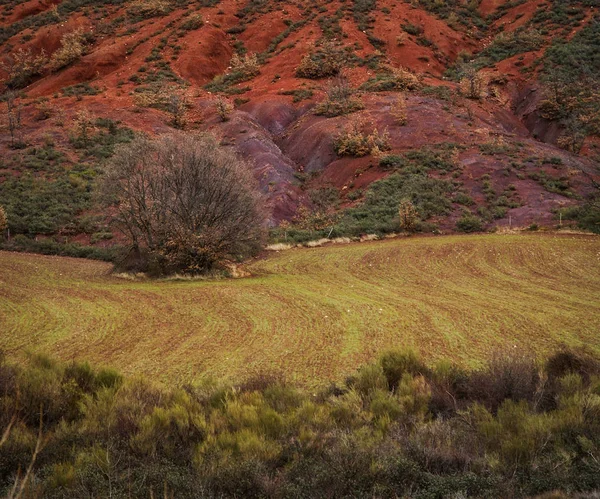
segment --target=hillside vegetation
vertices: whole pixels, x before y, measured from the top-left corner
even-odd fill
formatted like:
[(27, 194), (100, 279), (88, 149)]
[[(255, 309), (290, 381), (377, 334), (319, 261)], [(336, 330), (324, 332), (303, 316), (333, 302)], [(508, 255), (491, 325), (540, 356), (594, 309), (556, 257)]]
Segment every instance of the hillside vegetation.
[(593, 236), (526, 234), (512, 235), (420, 237), (285, 251), (251, 263), (247, 268), (252, 277), (231, 280), (135, 281), (110, 275), (110, 265), (101, 262), (0, 252), (0, 346), (10, 358), (21, 358), (26, 351), (43, 351), (64, 360), (81, 359), (114, 366), (128, 374), (144, 374), (159, 379), (193, 380), (208, 375), (237, 382), (265, 372), (280, 375), (289, 381), (314, 386), (341, 379), (385, 349), (400, 346), (417, 348), (428, 361), (447, 357), (463, 366), (477, 366), (496, 349), (532, 352), (537, 355), (554, 350), (560, 343), (600, 350), (600, 275), (598, 263), (600, 239)]

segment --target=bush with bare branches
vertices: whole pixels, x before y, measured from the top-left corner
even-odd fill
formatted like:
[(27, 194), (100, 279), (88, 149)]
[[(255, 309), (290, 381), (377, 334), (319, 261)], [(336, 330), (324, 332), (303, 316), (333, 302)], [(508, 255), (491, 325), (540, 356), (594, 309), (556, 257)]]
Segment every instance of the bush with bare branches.
[(243, 57), (236, 53), (233, 56), (230, 62), (231, 72), (239, 75), (238, 81), (242, 81), (249, 80), (260, 73), (260, 63), (256, 54), (245, 54)]
[(401, 92), (392, 104), (390, 108), (390, 114), (398, 125), (403, 126), (407, 124), (408, 120), (406, 98)]
[(71, 131), (72, 133), (72, 141), (84, 147), (88, 146), (90, 142), (91, 136), (97, 129), (95, 125), (96, 116), (87, 109), (79, 110), (74, 117)]
[(231, 113), (233, 112), (234, 106), (227, 100), (220, 97), (215, 102), (216, 111), (222, 122), (228, 121)]
[(378, 74), (373, 78), (364, 83), (361, 88), (365, 90), (377, 92), (380, 91), (411, 91), (418, 90), (422, 85), (422, 77), (403, 67), (395, 67), (388, 64), (383, 66)]
[(117, 151), (100, 183), (101, 200), (115, 213), (114, 221), (129, 239), (135, 258), (133, 263), (139, 270), (162, 274), (177, 272), (198, 273), (209, 271), (224, 259), (248, 256), (261, 246), (265, 216), (262, 197), (258, 192), (250, 168), (232, 152), (219, 146), (215, 138), (209, 135), (192, 135), (177, 133), (153, 140), (141, 137)]
[(401, 229), (409, 232), (413, 232), (416, 228), (419, 221), (419, 215), (418, 211), (414, 205), (411, 201), (407, 199), (403, 199), (399, 205), (399, 211), (400, 225)]
[(10, 135), (12, 148), (21, 148), (25, 145), (21, 134), (22, 124), (21, 116), (22, 112), (22, 106), (18, 99), (18, 94), (14, 91), (9, 91), (4, 96), (4, 100), (6, 103), (6, 127), (8, 130)]

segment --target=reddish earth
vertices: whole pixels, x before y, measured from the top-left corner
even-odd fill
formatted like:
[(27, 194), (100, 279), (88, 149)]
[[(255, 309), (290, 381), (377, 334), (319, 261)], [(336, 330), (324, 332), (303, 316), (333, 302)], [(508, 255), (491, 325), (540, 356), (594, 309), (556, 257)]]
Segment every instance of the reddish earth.
[[(396, 126), (389, 110), (398, 95), (392, 92), (365, 93), (362, 97), (366, 109), (348, 116), (326, 118), (312, 113), (313, 104), (321, 100), (328, 81), (297, 78), (294, 72), (306, 54), (325, 36), (320, 19), (331, 20), (344, 4), (336, 1), (322, 4), (251, 2), (244, 0), (224, 0), (209, 8), (192, 1), (188, 8), (175, 8), (165, 15), (139, 20), (128, 13), (131, 2), (121, 5), (103, 4), (81, 8), (39, 26), (21, 24), (34, 21), (63, 0), (32, 0), (4, 10), (0, 22), (2, 28), (21, 27), (3, 43), (0, 52), (4, 60), (19, 47), (52, 55), (61, 45), (61, 36), (81, 27), (95, 35), (84, 57), (56, 73), (44, 73), (23, 91), (23, 135), (29, 145), (40, 145), (46, 136), (52, 136), (58, 148), (73, 156), (68, 140), (68, 126), (60, 126), (54, 115), (62, 108), (67, 125), (78, 110), (88, 109), (97, 116), (117, 120), (134, 129), (155, 134), (171, 130), (166, 112), (134, 104), (136, 85), (130, 78), (154, 72), (153, 48), (182, 81), (191, 106), (186, 114), (189, 130), (210, 130), (250, 161), (262, 188), (270, 199), (273, 222), (293, 218), (299, 205), (306, 202), (308, 189), (331, 185), (341, 190), (343, 207), (359, 201), (349, 201), (348, 195), (387, 175), (372, 156), (361, 158), (336, 157), (332, 140), (354, 119), (361, 116), (381, 130), (388, 129), (393, 154), (448, 141), (462, 145), (460, 173), (455, 177), (477, 202), (482, 202), (481, 177), (488, 174), (497, 192), (513, 184), (523, 205), (512, 209), (496, 224), (506, 224), (553, 223), (553, 209), (575, 202), (574, 198), (548, 192), (527, 174), (543, 170), (553, 177), (567, 176), (571, 192), (585, 195), (589, 183), (581, 171), (590, 170), (591, 161), (584, 156), (577, 156), (553, 146), (561, 132), (560, 127), (541, 118), (536, 110), (541, 94), (533, 76), (526, 76), (520, 69), (531, 64), (543, 52), (530, 52), (506, 59), (487, 71), (492, 78), (495, 97), (474, 101), (456, 95), (449, 101), (419, 92), (407, 94), (407, 126)], [(485, 47), (499, 30), (511, 31), (529, 22), (540, 2), (530, 0), (505, 10), (482, 39), (467, 27), (452, 28), (446, 21), (410, 3), (382, 0), (370, 14), (369, 29), (361, 31), (348, 5), (332, 34), (357, 57), (367, 60), (375, 57), (396, 67), (401, 66), (423, 76), (428, 87), (458, 88), (442, 76), (461, 52), (475, 53)], [(214, 103), (217, 97), (203, 86), (228, 70), (232, 56), (241, 46), (250, 53), (263, 54), (259, 76), (232, 86), (242, 93), (224, 97), (237, 105), (228, 122), (219, 120)], [(345, 71), (355, 88), (376, 74), (369, 66), (358, 63)], [(62, 88), (84, 82), (100, 89), (99, 95), (64, 97)], [(532, 158), (553, 158), (562, 159), (558, 168), (535, 161), (519, 171), (506, 165)], [(511, 152), (483, 155), (478, 146), (501, 140)], [(40, 98), (49, 100), (54, 116), (41, 122), (35, 119)], [(507, 2), (503, 0), (482, 0), (478, 11), (489, 16)], [(281, 92), (312, 89), (313, 96), (299, 102)], [(203, 23), (196, 29), (181, 29), (182, 23), (199, 12)], [(441, 222), (441, 228), (451, 228), (461, 209), (457, 206), (454, 214)], [(2, 154), (12, 155), (7, 134), (0, 138)], [(410, 24), (420, 28), (421, 36), (406, 34), (401, 26)], [(292, 30), (288, 26), (303, 19), (307, 23)], [(297, 179), (307, 173), (310, 178), (303, 183)], [(381, 40), (379, 49), (372, 44), (373, 38)]]

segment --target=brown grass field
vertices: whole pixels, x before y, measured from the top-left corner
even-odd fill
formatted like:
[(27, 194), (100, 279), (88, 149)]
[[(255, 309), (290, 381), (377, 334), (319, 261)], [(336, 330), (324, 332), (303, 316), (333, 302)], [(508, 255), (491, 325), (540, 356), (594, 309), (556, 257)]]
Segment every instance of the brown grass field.
[(284, 251), (248, 265), (252, 278), (209, 281), (134, 281), (112, 276), (109, 264), (68, 258), (0, 252), (0, 347), (12, 359), (37, 350), (66, 360), (85, 359), (97, 364), (109, 364), (128, 374), (140, 373), (164, 380), (190, 381), (205, 375), (236, 381), (261, 373), (283, 374), (287, 380), (310, 386), (339, 380), (386, 349), (403, 346), (414, 347), (429, 362), (446, 357), (473, 368), (495, 351), (530, 351), (541, 356), (561, 344), (584, 345), (600, 353), (600, 237), (579, 235), (529, 234), (422, 237)]

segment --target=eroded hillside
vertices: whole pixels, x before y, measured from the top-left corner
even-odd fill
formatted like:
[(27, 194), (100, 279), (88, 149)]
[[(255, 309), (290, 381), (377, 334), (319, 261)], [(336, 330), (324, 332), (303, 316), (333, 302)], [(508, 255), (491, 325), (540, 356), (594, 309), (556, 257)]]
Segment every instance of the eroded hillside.
[(597, 0), (443, 2), (376, 0), (333, 1), (141, 0), (31, 0), (27, 2), (4, 1), (0, 20), (5, 98), (3, 114), (7, 131), (2, 138), (3, 159), (0, 165), (0, 203), (6, 206), (13, 233), (65, 235), (101, 245), (113, 236), (93, 206), (93, 182), (115, 145), (131, 139), (132, 130), (160, 134), (175, 128), (210, 131), (249, 160), (270, 203), (272, 224), (285, 220), (300, 230), (317, 231), (332, 226), (338, 234), (389, 232), (397, 228), (397, 201), (409, 197), (418, 209), (424, 230), (467, 230), (503, 225), (554, 225), (593, 193), (598, 151), (599, 103), (595, 84), (600, 73)]

